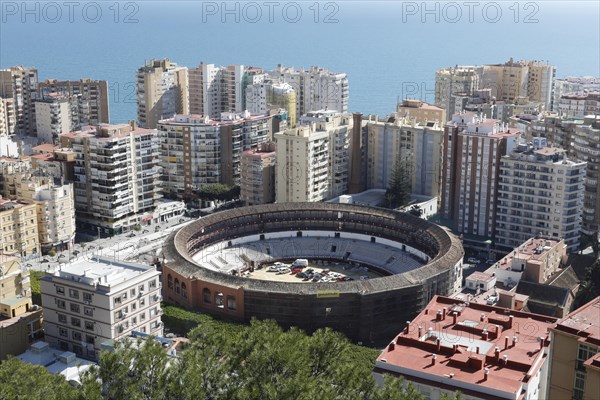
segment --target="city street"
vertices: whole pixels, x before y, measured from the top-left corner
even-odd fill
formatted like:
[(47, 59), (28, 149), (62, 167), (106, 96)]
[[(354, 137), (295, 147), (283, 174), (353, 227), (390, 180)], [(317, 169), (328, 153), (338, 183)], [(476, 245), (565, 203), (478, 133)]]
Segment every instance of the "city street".
[(143, 226), (140, 231), (127, 232), (108, 238), (102, 238), (89, 241), (76, 242), (72, 249), (59, 252), (53, 257), (46, 255), (27, 260), (24, 264), (30, 269), (41, 271), (53, 271), (60, 263), (64, 264), (82, 257), (93, 257), (99, 254), (106, 257), (113, 257), (120, 260), (129, 260), (134, 261), (139, 254), (138, 249), (143, 249), (142, 251), (147, 252), (161, 247), (164, 240), (169, 234), (195, 220), (185, 216), (172, 217), (168, 222), (157, 223), (147, 226)]

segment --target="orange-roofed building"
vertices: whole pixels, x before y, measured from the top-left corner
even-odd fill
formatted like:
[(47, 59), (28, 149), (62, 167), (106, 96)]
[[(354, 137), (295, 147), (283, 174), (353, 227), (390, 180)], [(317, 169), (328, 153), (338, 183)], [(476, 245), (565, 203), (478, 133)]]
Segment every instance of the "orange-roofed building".
[(549, 367), (550, 328), (556, 322), (555, 318), (482, 304), (464, 302), (458, 299), (436, 296), (413, 321), (407, 321), (406, 328), (394, 338), (377, 359), (374, 373), (377, 380), (385, 374), (403, 377), (414, 385), (427, 399), (438, 400), (444, 393), (451, 394), (458, 390), (462, 392), (464, 400), (482, 399), (491, 400), (501, 399), (530, 400), (547, 398), (547, 378)]
[(600, 400), (600, 296), (590, 302), (570, 313), (564, 318), (559, 320), (551, 330), (552, 343), (550, 355), (552, 365), (549, 377), (549, 399)]

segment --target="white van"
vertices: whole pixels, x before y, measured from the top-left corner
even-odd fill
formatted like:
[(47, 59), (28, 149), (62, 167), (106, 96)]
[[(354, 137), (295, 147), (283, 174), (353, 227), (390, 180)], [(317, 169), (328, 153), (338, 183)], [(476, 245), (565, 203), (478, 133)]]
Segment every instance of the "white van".
[(292, 267), (307, 267), (308, 265), (308, 260), (306, 259), (297, 259), (293, 262)]

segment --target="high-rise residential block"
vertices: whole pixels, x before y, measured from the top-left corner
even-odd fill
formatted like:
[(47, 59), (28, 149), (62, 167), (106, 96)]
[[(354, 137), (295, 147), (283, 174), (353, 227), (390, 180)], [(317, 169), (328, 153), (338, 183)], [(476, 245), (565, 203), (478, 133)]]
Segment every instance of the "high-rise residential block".
[(264, 82), (248, 85), (245, 93), (247, 110), (253, 113), (262, 114), (266, 113), (273, 108), (282, 108), (287, 111), (288, 121), (288, 127), (293, 129), (296, 125), (297, 117), (296, 109), (297, 105), (297, 93), (289, 83), (273, 82), (269, 80)]
[(517, 144), (511, 153), (501, 157), (498, 182), (495, 241), (496, 248), (506, 251), (510, 251), (533, 236), (539, 235), (557, 240), (563, 239), (569, 251), (578, 250), (580, 236), (584, 191), (584, 180), (587, 162), (569, 160), (565, 149), (548, 146), (547, 138), (533, 138), (532, 144), (527, 144), (524, 140)]
[(321, 110), (306, 114), (301, 118), (299, 127), (275, 134), (277, 163), (276, 178), (276, 199), (277, 203), (288, 202), (312, 202), (326, 200), (347, 193), (350, 163), (350, 145), (352, 133), (353, 120), (350, 114), (344, 114), (334, 111)]
[(16, 132), (16, 116), (13, 98), (4, 98), (0, 97), (0, 136), (13, 136)]
[(600, 92), (594, 92), (590, 93), (572, 93), (561, 96), (558, 100), (558, 104), (557, 111), (560, 116), (566, 118), (577, 118), (582, 119), (586, 116), (595, 115), (600, 115)]
[(36, 253), (40, 253), (38, 226), (37, 207), (35, 203), (18, 200), (11, 200), (0, 197), (0, 239), (1, 250), (6, 254), (16, 254), (22, 256), (27, 256)]
[(484, 238), (492, 238), (496, 227), (497, 187), (501, 157), (511, 152), (520, 134), (515, 128), (511, 129), (495, 120), (479, 116), (473, 113), (463, 113), (454, 115), (444, 128), (444, 140), (443, 144), (440, 212), (442, 216), (456, 232), (475, 235)]
[(579, 160), (587, 162), (587, 167), (584, 181), (585, 185), (583, 209), (583, 217), (582, 232), (588, 235), (593, 235), (598, 232), (600, 225), (600, 198), (598, 186), (598, 181), (600, 177), (600, 116), (591, 116), (585, 118), (582, 124), (576, 125), (573, 133), (571, 145), (569, 149), (570, 155)]
[(243, 84), (246, 71), (243, 65), (232, 64), (225, 67), (219, 67), (212, 64), (205, 64), (201, 63), (198, 67), (189, 69), (189, 89), (190, 105), (189, 109), (191, 114), (203, 115), (213, 118), (218, 118), (222, 112), (228, 112), (239, 113), (244, 111), (244, 91)]
[(260, 144), (255, 150), (248, 150), (241, 153), (241, 168), (240, 199), (247, 205), (253, 205), (271, 203), (275, 201), (275, 191), (276, 147), (274, 142)]
[(563, 399), (592, 400), (600, 398), (600, 296), (585, 305), (575, 310), (557, 322), (550, 330), (552, 344), (549, 355), (551, 366), (547, 383), (549, 390), (547, 399)]
[(268, 72), (269, 76), (276, 82), (284, 82), (290, 85), (296, 93), (297, 104), (296, 111), (296, 115), (302, 115), (315, 110), (334, 110), (343, 113), (348, 112), (349, 90), (349, 86), (347, 77), (345, 73), (335, 73), (324, 68), (314, 66), (307, 70), (303, 68), (298, 70), (293, 67), (285, 67), (279, 64), (276, 69)]
[(459, 94), (465, 96), (472, 96), (480, 86), (480, 82), (482, 71), (482, 67), (476, 66), (454, 66), (456, 67), (443, 68), (437, 71), (435, 75), (435, 91), (434, 104), (444, 109), (448, 117), (463, 110), (456, 111), (453, 95)]
[(153, 60), (138, 69), (136, 77), (137, 109), (138, 122), (141, 128), (155, 129), (159, 120), (172, 117), (176, 114), (187, 114), (189, 109), (188, 88), (188, 69), (185, 67), (181, 67), (167, 59), (161, 60)]
[(574, 93), (579, 93), (600, 92), (600, 77), (586, 77), (568, 77), (554, 80), (553, 106), (552, 111), (558, 111), (558, 107), (559, 101), (562, 96)]
[(61, 145), (72, 148), (76, 155), (76, 164), (74, 168), (75, 203), (77, 214), (77, 224), (87, 228), (100, 229), (111, 235), (131, 229), (141, 222), (145, 213), (153, 213), (158, 201), (161, 197), (160, 188), (159, 154), (161, 139), (158, 131), (139, 128), (132, 124), (104, 124), (97, 126), (85, 126), (82, 130), (60, 135)]
[(128, 336), (134, 331), (162, 337), (163, 329), (161, 320), (162, 310), (160, 304), (162, 297), (160, 293), (161, 286), (159, 273), (154, 266), (130, 263), (104, 258), (84, 258), (62, 267), (53, 273), (43, 277), (40, 281), (44, 319), (45, 338), (49, 344), (64, 351), (70, 351), (83, 358), (98, 360), (102, 344), (110, 339), (115, 341)]
[(440, 176), (443, 138), (444, 134), (442, 126), (435, 121), (424, 124), (417, 123), (414, 117), (403, 116), (399, 113), (393, 113), (390, 117), (383, 120), (377, 120), (371, 117), (366, 120), (367, 138), (367, 188), (372, 189), (387, 189), (397, 162), (402, 163), (411, 184), (411, 192), (414, 194), (435, 197), (440, 195)]
[(34, 136), (36, 131), (35, 112), (34, 102), (38, 88), (38, 73), (37, 69), (28, 67), (15, 66), (7, 69), (0, 70), (0, 97), (12, 99), (14, 103), (14, 113), (16, 117), (16, 124), (15, 133), (26, 134)]
[(51, 93), (46, 98), (35, 100), (36, 130), (38, 139), (43, 143), (54, 144), (58, 142), (58, 138), (61, 134), (70, 132), (79, 129), (79, 110), (76, 98), (71, 98), (55, 93)]
[(65, 81), (60, 81), (52, 79), (38, 83), (38, 97), (45, 98), (51, 93), (57, 93), (66, 97), (72, 97), (79, 98), (81, 112), (79, 124), (83, 125), (94, 125), (110, 122), (108, 83), (106, 80), (96, 80), (87, 78), (83, 78), (79, 80)]
[(163, 174), (163, 191), (166, 197), (181, 199), (192, 199), (197, 191), (207, 184), (222, 183), (233, 185), (240, 185), (240, 158), (243, 151), (255, 149), (261, 144), (269, 140), (271, 136), (271, 115), (255, 115), (245, 112), (240, 114), (232, 113), (222, 113), (220, 119), (211, 119), (207, 116), (195, 115), (179, 115), (159, 122), (158, 128), (164, 138), (160, 151)]

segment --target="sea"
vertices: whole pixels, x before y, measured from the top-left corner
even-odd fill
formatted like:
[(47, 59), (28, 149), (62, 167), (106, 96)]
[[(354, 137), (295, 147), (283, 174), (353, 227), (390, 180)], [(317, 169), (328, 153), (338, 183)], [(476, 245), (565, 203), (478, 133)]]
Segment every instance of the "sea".
[(202, 1), (16, 1), (0, 0), (0, 68), (18, 65), (38, 67), (40, 79), (78, 79), (84, 77), (109, 80), (111, 122), (124, 122), (136, 118), (135, 75), (137, 69), (152, 58), (167, 58), (181, 65), (192, 67), (202, 62), (219, 65), (240, 64), (271, 69), (280, 64), (298, 67), (321, 66), (337, 72), (347, 72), (350, 88), (350, 111), (383, 115), (393, 112), (398, 99), (409, 97), (433, 102), (435, 71), (442, 67), (499, 63), (512, 59), (544, 60), (556, 66), (557, 77), (576, 76), (600, 76), (600, 1), (485, 1), (428, 2), (418, 1)]

